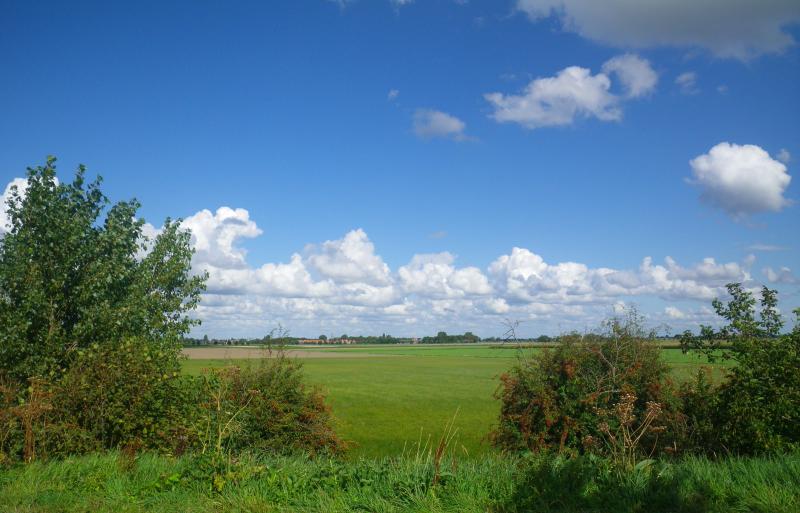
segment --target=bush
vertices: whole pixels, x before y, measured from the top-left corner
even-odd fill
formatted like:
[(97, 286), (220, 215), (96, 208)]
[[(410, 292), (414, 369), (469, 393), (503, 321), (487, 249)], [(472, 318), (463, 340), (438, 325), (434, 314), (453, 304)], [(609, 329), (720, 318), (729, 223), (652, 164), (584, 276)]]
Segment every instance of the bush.
[(32, 380), (27, 390), (13, 390), (8, 386), (8, 399), (0, 408), (0, 418), (9, 418), (7, 435), (1, 447), (10, 459), (24, 458), (28, 462), (34, 458), (61, 457), (107, 449), (123, 448), (130, 450), (148, 449), (177, 454), (198, 445), (198, 434), (191, 431), (192, 419), (198, 415), (199, 391), (198, 380), (180, 375), (177, 353), (173, 351), (155, 350), (152, 344), (136, 339), (131, 339), (115, 344), (97, 345), (78, 352), (73, 363), (59, 379), (51, 381), (38, 378)]
[(113, 449), (134, 453), (145, 450), (177, 455), (187, 452), (200, 452), (210, 457), (209, 464), (216, 468), (229, 467), (231, 456), (246, 450), (271, 453), (335, 454), (345, 450), (345, 444), (334, 432), (332, 414), (320, 391), (305, 384), (301, 364), (279, 352), (272, 358), (265, 358), (252, 365), (212, 370), (202, 377), (180, 376), (177, 355), (152, 350), (149, 344), (133, 339), (114, 346), (107, 345), (83, 350), (62, 378), (54, 382), (35, 379), (25, 391), (10, 384), (0, 386), (0, 462), (53, 458)]
[(259, 450), (273, 453), (302, 452), (311, 454), (324, 453), (335, 453), (344, 449), (344, 443), (335, 435), (331, 412), (319, 390), (306, 386), (303, 380), (302, 365), (296, 360), (285, 357), (282, 351), (278, 351), (273, 358), (262, 358), (256, 364), (214, 370), (205, 377), (200, 431), (208, 433), (204, 442), (206, 450), (224, 451)]
[(48, 435), (49, 454), (56, 455), (84, 452), (81, 446), (76, 444), (76, 435), (104, 449), (121, 448), (140, 448), (178, 454), (198, 445), (198, 435), (190, 429), (192, 419), (197, 417), (200, 387), (197, 379), (181, 375), (177, 349), (171, 348), (157, 348), (151, 343), (138, 339), (128, 339), (116, 344), (96, 345), (81, 352), (62, 378), (52, 385), (54, 426), (67, 428), (58, 436)]
[(674, 388), (667, 377), (668, 367), (661, 361), (658, 347), (650, 344), (638, 314), (632, 310), (626, 318), (609, 320), (605, 336), (560, 336), (557, 347), (542, 350), (529, 359), (522, 359), (510, 372), (503, 375), (497, 396), (502, 402), (498, 428), (489, 436), (494, 445), (508, 451), (565, 451), (573, 453), (588, 452), (615, 454), (627, 459), (635, 455), (645, 455), (675, 447), (682, 416), (677, 412), (678, 400)]
[(737, 454), (751, 454), (792, 451), (800, 447), (800, 333), (795, 333), (775, 339), (766, 339), (742, 352), (739, 357), (737, 366), (732, 369), (728, 378), (719, 388), (718, 412), (721, 447)]
[(761, 291), (761, 310), (757, 316), (755, 310), (756, 301), (751, 293), (735, 283), (727, 286), (731, 298), (726, 305), (717, 299), (712, 303), (717, 313), (729, 322), (717, 331), (702, 325), (699, 337), (686, 332), (682, 339), (683, 349), (701, 352), (712, 358), (721, 357), (733, 360), (736, 364), (730, 368), (726, 379), (716, 390), (706, 384), (701, 387), (694, 387), (687, 396), (687, 406), (692, 430), (706, 451), (715, 453), (726, 452), (749, 454), (789, 451), (800, 447), (800, 335), (800, 325), (789, 334), (779, 335), (784, 322), (778, 313), (776, 292), (765, 287)]

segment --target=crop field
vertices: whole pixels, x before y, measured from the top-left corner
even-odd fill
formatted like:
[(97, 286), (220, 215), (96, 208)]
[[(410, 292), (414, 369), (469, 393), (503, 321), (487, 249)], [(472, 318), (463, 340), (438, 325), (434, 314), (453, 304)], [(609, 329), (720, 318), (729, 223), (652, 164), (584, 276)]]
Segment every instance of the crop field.
[[(457, 432), (455, 449), (465, 457), (484, 455), (490, 448), (486, 438), (498, 416), (499, 402), (493, 398), (500, 374), (512, 367), (521, 355), (530, 355), (535, 349), (500, 348), (483, 345), (473, 346), (380, 346), (292, 348), (290, 354), (303, 360), (308, 380), (325, 391), (336, 418), (339, 434), (351, 443), (350, 455), (371, 457), (390, 456), (415, 452), (419, 446), (438, 441), (448, 422), (452, 421)], [(184, 371), (193, 374), (201, 373), (202, 369), (233, 364), (247, 364), (248, 360), (264, 353), (254, 348), (215, 348), (192, 348), (184, 351), (190, 359), (184, 360)], [(676, 380), (688, 379), (708, 363), (693, 355), (684, 354), (678, 349), (664, 349), (661, 356), (673, 367)], [(713, 370), (717, 376), (723, 371), (718, 366)]]

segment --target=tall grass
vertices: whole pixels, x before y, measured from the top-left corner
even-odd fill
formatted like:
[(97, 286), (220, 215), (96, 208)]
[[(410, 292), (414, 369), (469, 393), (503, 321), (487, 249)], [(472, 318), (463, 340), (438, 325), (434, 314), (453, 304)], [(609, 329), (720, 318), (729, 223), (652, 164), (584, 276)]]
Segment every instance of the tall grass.
[(149, 454), (134, 457), (116, 452), (13, 467), (0, 472), (0, 511), (12, 513), (91, 512), (155, 512), (159, 513), (212, 512), (437, 512), (740, 512), (788, 513), (800, 511), (800, 453), (771, 458), (728, 459), (717, 461), (695, 458), (673, 463), (645, 462), (630, 471), (618, 471), (606, 460), (590, 457), (571, 459), (543, 455), (524, 458), (489, 455), (479, 459), (460, 460), (446, 453), (437, 462), (436, 449), (393, 459), (344, 461), (333, 459), (244, 455), (233, 462), (221, 492), (214, 492), (203, 469), (203, 461), (195, 456), (171, 458)]

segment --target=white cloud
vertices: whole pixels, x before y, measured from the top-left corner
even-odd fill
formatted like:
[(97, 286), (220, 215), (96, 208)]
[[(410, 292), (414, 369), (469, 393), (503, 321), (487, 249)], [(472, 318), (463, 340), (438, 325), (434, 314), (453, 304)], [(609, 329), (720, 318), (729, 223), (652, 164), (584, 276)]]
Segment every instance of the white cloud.
[(374, 251), (374, 246), (363, 229), (357, 229), (349, 232), (342, 239), (326, 241), (320, 245), (309, 245), (306, 249), (308, 255), (306, 260), (312, 268), (325, 278), (329, 278), (338, 283), (349, 283), (362, 282), (374, 285), (386, 285), (391, 282), (388, 265)]
[[(688, 268), (668, 257), (663, 265), (656, 265), (647, 257), (636, 270), (594, 268), (575, 262), (548, 263), (540, 256), (524, 248), (514, 248), (510, 254), (500, 256), (484, 271), (476, 267), (458, 267), (451, 253), (418, 254), (394, 272), (385, 264), (363, 230), (353, 230), (340, 239), (306, 247), (305, 256), (296, 253), (287, 264), (268, 263), (256, 268), (221, 268), (199, 263), (210, 275), (208, 296), (214, 298), (212, 303), (204, 304), (199, 314), (222, 326), (242, 326), (259, 318), (277, 319), (296, 326), (313, 326), (315, 332), (327, 323), (334, 330), (370, 332), (393, 329), (403, 334), (415, 329), (425, 333), (445, 328), (483, 330), (500, 322), (505, 316), (557, 326), (559, 330), (595, 322), (609, 313), (607, 307), (631, 297), (653, 296), (671, 300), (699, 300), (705, 302), (724, 293), (724, 285), (731, 281), (750, 281), (747, 265), (735, 263), (718, 263), (710, 257)], [(232, 309), (238, 300), (242, 309)]]
[(0, 237), (9, 231), (11, 227), (11, 221), (7, 211), (8, 201), (12, 197), (12, 193), (15, 187), (20, 197), (24, 198), (27, 187), (27, 179), (21, 178), (15, 178), (10, 182), (8, 183), (0, 199)]
[(463, 121), (456, 117), (441, 111), (428, 109), (417, 109), (413, 118), (413, 129), (415, 134), (422, 139), (443, 138), (448, 138), (457, 141), (462, 141), (468, 139), (465, 133), (466, 125)]
[(587, 68), (572, 66), (562, 70), (552, 77), (542, 77), (532, 80), (521, 93), (517, 95), (494, 92), (483, 95), (494, 109), (491, 117), (498, 122), (513, 122), (530, 129), (548, 126), (560, 126), (572, 124), (576, 119), (593, 117), (603, 121), (616, 121), (622, 119), (621, 98), (611, 92), (612, 83), (610, 75), (616, 76), (625, 92), (625, 98), (641, 97), (653, 91), (657, 82), (657, 75), (646, 60), (630, 53), (609, 59), (603, 66), (603, 72), (594, 74)]
[(616, 74), (626, 91), (626, 95), (631, 98), (647, 95), (653, 91), (658, 81), (658, 75), (652, 68), (649, 61), (633, 54), (625, 54), (613, 58), (606, 62), (602, 68), (607, 75)]
[(611, 84), (610, 79), (604, 74), (592, 75), (589, 69), (572, 66), (561, 71), (554, 77), (538, 78), (529, 83), (520, 95), (507, 95), (497, 92), (485, 94), (485, 99), (495, 108), (491, 117), (498, 122), (508, 122), (517, 123), (531, 129), (547, 126), (569, 125), (578, 117), (594, 117), (606, 121), (620, 120), (622, 113), (617, 104), (617, 98), (609, 91)]
[(725, 211), (737, 220), (760, 212), (779, 211), (791, 203), (783, 195), (791, 180), (784, 164), (771, 158), (765, 150), (755, 145), (740, 145), (724, 142), (716, 145), (706, 154), (701, 155), (690, 161), (693, 174), (691, 182), (700, 189), (702, 201)]
[(788, 165), (791, 160), (791, 155), (789, 151), (784, 148), (778, 152), (778, 153), (776, 158), (781, 162)]
[(769, 267), (765, 267), (762, 272), (770, 283), (775, 284), (793, 284), (800, 283), (800, 281), (792, 272), (790, 268), (786, 267), (782, 267), (776, 271)]
[(212, 265), (221, 268), (245, 268), (247, 264), (245, 259), (246, 255), (246, 250), (236, 245), (238, 239), (258, 237), (262, 232), (250, 218), (248, 211), (240, 208), (234, 209), (227, 207), (221, 207), (214, 213), (205, 209), (183, 220), (182, 227), (192, 230), (192, 241), (195, 248), (195, 261)]
[(685, 313), (679, 309), (673, 306), (667, 306), (664, 311), (667, 316), (672, 319), (682, 319), (686, 317)]
[(457, 269), (453, 265), (455, 258), (449, 252), (434, 254), (419, 254), (414, 256), (410, 263), (398, 269), (399, 282), (404, 292), (423, 295), (429, 297), (443, 298), (462, 297), (470, 295), (478, 295), (489, 294), (492, 290), (486, 277), (478, 268), (472, 267)]
[(397, 89), (390, 89), (387, 95), (387, 100), (392, 101), (393, 101), (399, 97), (400, 91)]
[(662, 46), (697, 47), (707, 49), (717, 56), (747, 59), (763, 54), (781, 52), (795, 43), (792, 35), (784, 29), (800, 20), (800, 3), (795, 0), (670, 0), (610, 0), (603, 2), (592, 0), (517, 0), (517, 9), (527, 14), (533, 22), (553, 15), (559, 18), (564, 28), (592, 40), (613, 46), (639, 48)]
[(677, 76), (675, 80), (675, 83), (683, 94), (695, 94), (699, 92), (696, 85), (697, 79), (697, 74), (694, 72), (684, 72)]
[[(691, 265), (682, 265), (668, 256), (659, 264), (647, 256), (634, 268), (593, 267), (581, 262), (547, 262), (543, 257), (526, 248), (515, 248), (493, 260), (487, 267), (459, 266), (454, 255), (448, 252), (412, 255), (407, 264), (392, 269), (383, 259), (364, 230), (352, 230), (340, 238), (309, 245), (282, 262), (249, 263), (242, 243), (263, 233), (246, 210), (223, 207), (214, 212), (205, 209), (186, 219), (183, 226), (193, 230), (192, 243), (196, 251), (193, 261), (194, 272), (209, 272), (208, 287), (196, 315), (204, 320), (204, 330), (219, 336), (248, 336), (265, 334), (280, 321), (297, 335), (315, 335), (321, 332), (374, 333), (383, 331), (399, 335), (423, 335), (443, 329), (455, 332), (469, 330), (484, 335), (502, 335), (504, 318), (524, 321), (524, 334), (553, 333), (596, 325), (615, 305), (633, 303), (639, 298), (648, 298), (652, 317), (694, 328), (699, 321), (713, 320), (713, 315), (704, 310), (694, 313), (682, 305), (693, 300), (703, 306), (715, 297), (724, 297), (727, 282), (742, 282), (752, 289), (758, 284), (749, 276), (755, 257), (749, 256), (741, 262), (720, 262), (710, 257)], [(797, 277), (787, 268), (766, 268), (762, 271), (766, 282), (782, 284), (797, 283)], [(142, 231), (149, 237), (157, 235), (161, 230), (147, 223)], [(678, 315), (676, 301), (685, 317)]]
[(489, 272), (497, 290), (510, 301), (525, 302), (534, 301), (546, 303), (567, 304), (606, 302), (611, 298), (630, 296), (655, 296), (667, 299), (676, 298), (706, 300), (724, 293), (724, 284), (734, 281), (745, 282), (751, 279), (746, 267), (750, 264), (729, 263), (719, 264), (712, 258), (707, 258), (691, 267), (682, 267), (668, 256), (664, 265), (655, 265), (650, 257), (645, 257), (637, 270), (617, 270), (603, 267), (591, 268), (582, 263), (570, 262), (547, 264), (541, 256), (523, 248), (514, 248), (510, 255), (502, 255), (489, 266)]

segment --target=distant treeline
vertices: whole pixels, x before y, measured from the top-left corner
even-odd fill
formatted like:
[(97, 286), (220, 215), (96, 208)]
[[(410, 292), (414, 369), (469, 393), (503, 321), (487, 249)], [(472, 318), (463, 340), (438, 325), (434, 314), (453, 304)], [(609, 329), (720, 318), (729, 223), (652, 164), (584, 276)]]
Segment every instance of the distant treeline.
[(306, 337), (292, 337), (288, 336), (278, 337), (267, 335), (263, 337), (243, 338), (210, 338), (206, 336), (200, 338), (184, 337), (183, 346), (220, 345), (234, 345), (238, 346), (255, 345), (309, 345), (311, 340), (318, 340), (320, 344), (338, 344), (342, 343), (351, 344), (465, 344), (483, 342), (506, 343), (547, 343), (556, 341), (557, 337), (543, 335), (536, 337), (511, 339), (500, 337), (490, 337), (482, 338), (468, 331), (463, 334), (449, 334), (441, 330), (435, 336), (415, 337), (397, 337), (387, 334), (363, 336), (355, 336), (344, 334), (339, 337), (331, 338), (322, 335), (315, 339), (310, 339)]

